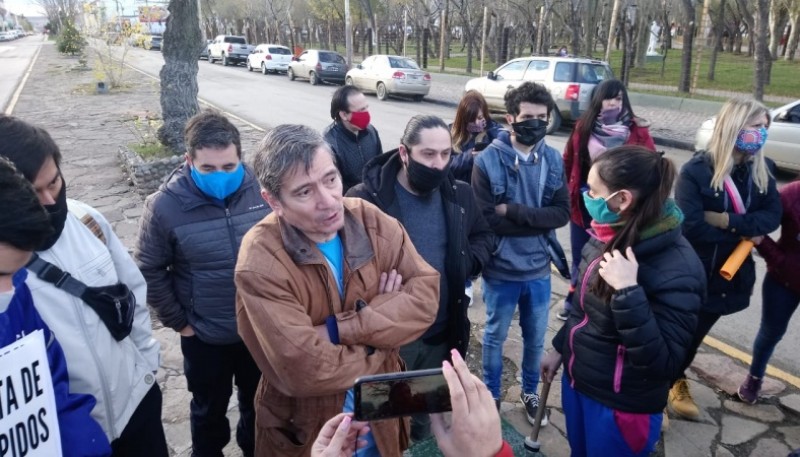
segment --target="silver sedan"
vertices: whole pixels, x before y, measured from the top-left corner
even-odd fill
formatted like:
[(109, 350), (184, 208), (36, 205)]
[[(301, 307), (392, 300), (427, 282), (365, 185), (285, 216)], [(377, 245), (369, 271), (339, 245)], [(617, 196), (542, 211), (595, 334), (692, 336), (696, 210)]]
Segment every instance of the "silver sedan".
[(375, 92), (379, 100), (385, 100), (391, 95), (400, 95), (411, 96), (415, 101), (420, 101), (429, 93), (431, 84), (431, 74), (421, 69), (414, 60), (406, 57), (391, 55), (374, 55), (366, 58), (362, 63), (357, 65), (346, 74), (345, 84), (355, 86), (365, 92)]
[[(764, 154), (775, 161), (778, 168), (794, 171), (800, 171), (800, 99), (770, 111), (771, 122), (768, 132), (768, 138), (764, 148)], [(695, 145), (696, 150), (706, 149), (716, 122), (716, 116), (706, 120), (697, 131)]]

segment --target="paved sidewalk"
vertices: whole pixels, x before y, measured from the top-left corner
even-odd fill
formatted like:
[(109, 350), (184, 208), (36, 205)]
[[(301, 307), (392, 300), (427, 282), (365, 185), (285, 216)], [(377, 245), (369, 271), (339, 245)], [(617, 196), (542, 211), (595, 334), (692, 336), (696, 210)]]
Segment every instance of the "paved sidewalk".
[[(91, 88), (94, 79), (92, 71), (77, 71), (78, 59), (60, 56), (51, 43), (43, 44), (41, 53), (13, 114), (47, 129), (59, 145), (63, 155), (62, 167), (68, 186), (68, 195), (93, 205), (107, 217), (126, 246), (132, 248), (143, 201), (128, 184), (120, 169), (116, 154), (119, 145), (133, 142), (137, 138), (119, 121), (136, 113), (159, 110), (157, 82), (129, 75), (130, 87), (122, 92), (109, 95), (93, 95)], [(733, 399), (733, 392), (744, 375), (747, 367), (705, 346), (690, 372), (692, 388), (705, 413), (699, 422), (686, 422), (673, 419), (656, 455), (674, 457), (713, 456), (784, 457), (791, 449), (800, 448), (800, 390), (773, 379), (766, 383), (765, 390), (770, 396), (757, 406), (747, 406)], [(188, 418), (190, 394), (187, 392), (178, 337), (174, 331), (162, 328), (154, 322), (155, 334), (162, 344), (162, 359), (158, 379), (164, 393), (163, 419), (172, 456), (190, 456), (190, 438)], [(556, 382), (551, 393), (550, 404), (553, 408), (550, 426), (544, 428), (540, 437), (543, 452), (550, 457), (569, 455), (559, 397), (560, 385)], [(530, 428), (522, 412), (518, 386), (510, 386), (502, 406), (503, 415), (524, 435)], [(551, 318), (547, 343), (561, 322), (554, 318), (566, 292), (567, 283), (554, 276)], [(485, 315), (479, 290), (476, 286), (476, 303), (469, 309), (473, 323), (473, 341), (480, 343)], [(515, 323), (510, 332), (505, 352), (515, 368), (521, 359), (521, 336)], [(252, 128), (239, 123), (244, 151), (252, 151), (262, 135)], [(660, 111), (654, 110), (650, 119), (654, 124), (667, 122)], [(225, 456), (241, 456), (235, 444), (231, 443), (226, 449)], [(233, 403), (230, 409), (233, 428), (237, 416), (236, 407)], [(514, 379), (514, 373), (507, 373), (506, 378)]]

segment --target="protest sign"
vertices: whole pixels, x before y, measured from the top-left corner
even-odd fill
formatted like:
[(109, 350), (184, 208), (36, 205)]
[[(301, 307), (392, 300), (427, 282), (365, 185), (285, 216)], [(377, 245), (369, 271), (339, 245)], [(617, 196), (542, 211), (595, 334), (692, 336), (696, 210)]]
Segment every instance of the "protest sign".
[(46, 350), (43, 331), (37, 330), (0, 349), (0, 457), (62, 457), (61, 444), (54, 390)]

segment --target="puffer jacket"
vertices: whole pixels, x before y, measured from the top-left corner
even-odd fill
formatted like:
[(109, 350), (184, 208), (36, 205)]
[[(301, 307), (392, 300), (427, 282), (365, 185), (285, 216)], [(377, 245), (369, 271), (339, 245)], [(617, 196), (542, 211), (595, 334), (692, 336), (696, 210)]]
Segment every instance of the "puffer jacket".
[[(0, 309), (0, 349), (35, 331), (42, 331), (46, 349), (49, 373), (51, 375), (61, 441), (61, 449), (64, 457), (99, 457), (112, 455), (108, 439), (100, 426), (90, 415), (96, 403), (95, 399), (89, 395), (70, 392), (66, 360), (61, 346), (36, 310), (29, 290), (25, 282), (28, 272), (23, 269), (16, 273), (12, 279), (15, 291), (12, 301), (6, 309)], [(1, 455), (9, 455), (5, 452)]]
[(347, 192), (350, 188), (362, 182), (363, 169), (368, 161), (383, 153), (381, 141), (378, 132), (371, 123), (364, 129), (355, 134), (347, 129), (341, 122), (333, 122), (324, 130), (323, 135), (325, 140), (333, 150), (336, 161), (336, 165), (342, 177), (343, 187), (343, 193)]
[[(575, 126), (563, 152), (563, 158), (570, 200), (570, 221), (584, 228), (589, 228), (589, 223), (591, 219), (586, 211), (581, 192), (581, 187), (585, 185), (589, 173), (588, 160), (580, 156), (580, 139), (578, 133), (581, 125), (580, 120)], [(655, 152), (656, 148), (648, 129), (649, 123), (639, 118), (635, 118), (631, 120), (629, 137), (625, 143), (627, 145), (640, 145)]]
[[(419, 338), (434, 321), (438, 309), (439, 275), (416, 251), (400, 223), (369, 203), (357, 198), (344, 198), (345, 224), (339, 232), (343, 246), (344, 263), (344, 297), (340, 296), (333, 273), (324, 257), (315, 244), (296, 228), (287, 224), (273, 213), (254, 226), (244, 238), (236, 268), (237, 316), (240, 334), (263, 374), (256, 395), (256, 455), (264, 457), (297, 457), (310, 455), (311, 445), (325, 422), (342, 411), (347, 390), (352, 388), (356, 378), (363, 375), (402, 371), (398, 348)], [(408, 444), (408, 423), (403, 420), (387, 420), (370, 423), (381, 456), (400, 457)], [(402, 291), (376, 295), (381, 273), (396, 269), (403, 278)], [(340, 340), (338, 346), (319, 336), (314, 326), (324, 325), (328, 316), (335, 316)], [(357, 301), (367, 304), (357, 312)], [(368, 346), (376, 349), (368, 353)]]
[[(703, 307), (704, 311), (726, 315), (745, 309), (749, 304), (756, 278), (755, 266), (752, 256), (748, 256), (740, 268), (730, 281), (724, 279), (719, 272), (722, 266), (743, 238), (768, 234), (778, 228), (781, 220), (782, 208), (774, 177), (775, 167), (771, 159), (766, 159), (771, 175), (767, 189), (762, 192), (749, 180), (753, 162), (747, 161), (735, 167), (731, 174), (742, 199), (748, 208), (746, 214), (740, 215), (735, 214), (727, 192), (711, 188), (713, 172), (710, 159), (704, 151), (700, 151), (682, 167), (676, 184), (675, 199), (684, 214), (683, 233), (696, 251), (704, 266), (708, 285), (708, 298)], [(704, 221), (704, 211), (728, 213), (730, 222), (726, 230), (711, 225)]]
[(567, 321), (553, 339), (553, 347), (562, 354), (566, 374), (575, 389), (610, 408), (631, 413), (655, 413), (664, 410), (671, 382), (681, 373), (697, 322), (697, 314), (702, 302), (706, 285), (703, 267), (693, 249), (681, 234), (680, 226), (637, 243), (632, 249), (639, 265), (636, 286), (616, 291), (608, 305), (588, 290), (596, 277), (605, 244), (592, 237), (582, 251), (579, 281), (575, 294), (576, 298)]
[[(141, 401), (156, 381), (155, 374), (159, 366), (159, 344), (153, 337), (149, 310), (146, 305), (146, 282), (125, 247), (114, 233), (109, 223), (98, 211), (83, 203), (68, 199), (69, 212), (61, 235), (51, 248), (37, 253), (40, 258), (55, 265), (88, 286), (106, 286), (121, 282), (127, 285), (135, 297), (134, 320), (130, 335), (121, 341), (116, 341), (94, 310), (80, 299), (29, 272), (27, 280), (36, 307), (45, 322), (57, 336), (66, 356), (71, 392), (93, 395), (97, 402), (91, 415), (100, 424), (110, 441), (118, 438)], [(80, 219), (89, 217), (103, 233), (105, 244)]]
[(192, 179), (189, 166), (184, 164), (173, 172), (157, 192), (149, 196), (146, 201), (134, 254), (137, 263), (148, 284), (147, 299), (164, 325), (177, 331), (190, 324), (200, 340), (209, 344), (231, 344), (241, 341), (236, 328), (234, 270), (241, 240), (250, 228), (271, 211), (260, 194), (260, 188), (251, 169), (245, 165), (245, 177), (240, 188), (225, 200), (224, 205), (202, 193)]
[[(438, 234), (447, 238), (446, 271), (440, 273), (446, 276), (449, 300), (447, 304), (449, 316), (447, 334), (449, 347), (458, 349), (464, 355), (468, 346), (470, 333), (470, 323), (467, 315), (469, 299), (465, 294), (464, 285), (467, 279), (480, 274), (483, 266), (488, 260), (493, 246), (494, 234), (481, 214), (470, 186), (453, 178), (452, 173), (448, 175), (439, 188), (445, 205), (445, 215), (447, 226), (447, 233)], [(396, 198), (395, 186), (397, 182), (397, 176), (402, 166), (397, 149), (381, 155), (370, 161), (364, 169), (364, 182), (348, 191), (347, 197), (359, 197), (377, 206), (391, 216), (403, 222), (399, 203)]]
[(781, 222), (781, 234), (777, 243), (768, 236), (757, 246), (757, 250), (766, 260), (768, 273), (776, 280), (795, 293), (800, 295), (800, 243), (800, 181), (794, 181), (781, 189), (780, 194), (783, 210), (783, 214)]

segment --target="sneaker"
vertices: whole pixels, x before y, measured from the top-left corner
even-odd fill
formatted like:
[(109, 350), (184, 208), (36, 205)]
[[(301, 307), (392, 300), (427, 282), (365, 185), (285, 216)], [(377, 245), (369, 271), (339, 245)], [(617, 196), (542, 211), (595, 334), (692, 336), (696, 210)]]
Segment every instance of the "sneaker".
[[(534, 393), (535, 394), (528, 394), (522, 393), (520, 398), (524, 405), (526, 411), (527, 419), (530, 424), (534, 424), (539, 405), (539, 395)], [(545, 426), (549, 423), (548, 418), (548, 412), (549, 411), (545, 410), (541, 422), (541, 426)]]
[(564, 308), (563, 308), (556, 314), (556, 318), (562, 321), (566, 321), (567, 320), (570, 313), (570, 311)]
[(740, 400), (746, 403), (753, 404), (757, 402), (761, 388), (763, 379), (752, 376), (748, 374), (745, 380), (738, 389), (737, 393)]
[(675, 382), (669, 392), (668, 401), (669, 408), (675, 413), (685, 418), (693, 420), (698, 418), (700, 414), (699, 408), (694, 401), (689, 390), (688, 382), (684, 377)]

